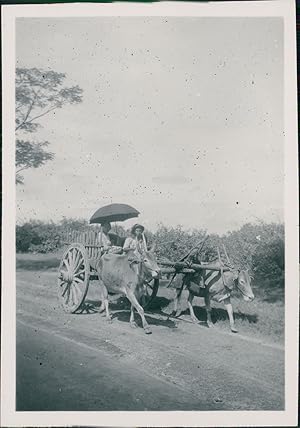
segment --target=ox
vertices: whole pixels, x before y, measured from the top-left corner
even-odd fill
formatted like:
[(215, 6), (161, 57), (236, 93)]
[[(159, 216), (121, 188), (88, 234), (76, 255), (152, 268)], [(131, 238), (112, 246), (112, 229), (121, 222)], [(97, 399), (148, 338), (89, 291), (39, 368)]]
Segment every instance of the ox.
[(127, 297), (131, 304), (130, 326), (137, 327), (134, 318), (134, 309), (136, 309), (141, 318), (143, 327), (146, 334), (152, 334), (151, 330), (145, 318), (144, 311), (139, 302), (145, 291), (145, 281), (159, 276), (160, 271), (154, 253), (154, 247), (150, 250), (142, 253), (134, 252), (130, 252), (127, 254), (104, 254), (98, 262), (96, 268), (100, 283), (101, 297), (101, 302), (100, 313), (105, 310), (107, 320), (111, 321), (111, 316), (109, 312), (108, 301), (108, 292), (115, 294), (122, 294)]
[[(174, 308), (175, 316), (179, 316), (181, 312), (178, 308), (178, 301), (184, 287), (188, 290), (188, 305), (192, 321), (198, 323), (199, 321), (196, 317), (193, 308), (192, 303), (195, 296), (204, 297), (207, 316), (207, 323), (208, 327), (213, 327), (211, 316), (211, 308), (210, 303), (211, 299), (215, 300), (219, 302), (223, 302), (228, 314), (231, 331), (235, 333), (238, 332), (235, 325), (232, 306), (230, 298), (232, 290), (236, 287), (242, 294), (245, 301), (252, 301), (254, 297), (251, 286), (251, 278), (247, 270), (239, 270), (232, 268), (229, 271), (221, 272), (221, 270), (216, 271), (203, 269), (199, 272), (184, 275), (181, 287), (176, 290), (176, 295), (174, 301)], [(217, 259), (208, 263), (210, 265), (221, 269), (224, 265)], [(199, 263), (198, 255), (192, 260)]]

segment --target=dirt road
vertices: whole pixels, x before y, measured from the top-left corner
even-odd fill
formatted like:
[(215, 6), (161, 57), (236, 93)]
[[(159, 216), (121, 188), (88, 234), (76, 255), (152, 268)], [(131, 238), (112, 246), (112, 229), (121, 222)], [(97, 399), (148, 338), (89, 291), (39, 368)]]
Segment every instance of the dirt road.
[[(120, 301), (111, 305), (115, 316), (111, 325), (92, 308), (86, 313), (75, 315), (65, 314), (59, 306), (56, 295), (56, 271), (24, 271), (17, 271), (17, 410), (212, 410), (284, 410), (284, 353), (281, 347), (243, 336), (225, 333), (217, 328), (209, 329), (202, 325), (195, 325), (179, 320), (177, 326), (173, 320), (159, 314), (148, 314), (147, 319), (152, 326), (153, 335), (145, 335), (141, 328), (132, 329), (129, 324), (129, 312)], [(98, 297), (96, 284), (92, 283), (86, 301), (94, 304)], [(166, 290), (160, 289), (161, 296), (166, 296)]]

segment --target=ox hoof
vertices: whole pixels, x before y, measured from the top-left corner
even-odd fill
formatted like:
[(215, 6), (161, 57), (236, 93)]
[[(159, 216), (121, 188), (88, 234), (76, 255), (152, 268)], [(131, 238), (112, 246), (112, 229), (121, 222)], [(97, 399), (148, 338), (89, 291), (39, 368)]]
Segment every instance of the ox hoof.
[(235, 327), (231, 327), (231, 332), (236, 333), (238, 333), (238, 331)]
[(106, 320), (108, 324), (112, 324), (112, 322), (113, 322), (111, 317), (107, 318), (106, 319)]
[(137, 322), (132, 321), (134, 322), (130, 322), (131, 329), (132, 328), (137, 328), (138, 327), (136, 323)]
[(200, 323), (198, 319), (196, 318), (191, 318), (192, 322), (195, 324), (199, 324)]
[(207, 322), (208, 329), (209, 328), (214, 328), (214, 324), (211, 322)]
[(151, 328), (149, 326), (145, 326), (147, 327), (144, 327), (144, 332), (147, 334), (152, 334)]

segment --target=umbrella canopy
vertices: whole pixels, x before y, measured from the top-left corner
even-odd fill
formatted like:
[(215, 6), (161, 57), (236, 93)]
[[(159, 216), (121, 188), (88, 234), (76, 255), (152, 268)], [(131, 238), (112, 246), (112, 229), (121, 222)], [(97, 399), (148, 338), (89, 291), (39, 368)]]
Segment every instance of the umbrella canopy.
[(112, 222), (123, 221), (132, 218), (137, 217), (141, 213), (134, 208), (126, 204), (117, 204), (115, 203), (102, 207), (96, 211), (90, 219), (90, 223), (99, 223), (101, 224), (105, 222)]

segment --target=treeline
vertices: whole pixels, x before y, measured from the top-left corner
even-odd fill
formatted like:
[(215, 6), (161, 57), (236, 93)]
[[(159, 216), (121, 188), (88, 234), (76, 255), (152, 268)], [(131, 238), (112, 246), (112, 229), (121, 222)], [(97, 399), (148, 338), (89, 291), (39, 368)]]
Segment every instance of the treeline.
[[(208, 261), (217, 255), (217, 246), (222, 252), (224, 244), (231, 261), (240, 268), (249, 268), (255, 277), (255, 281), (263, 282), (266, 287), (284, 287), (284, 228), (283, 224), (261, 222), (257, 224), (246, 224), (238, 230), (230, 232), (224, 235), (210, 234), (202, 249), (202, 261)], [(69, 229), (80, 231), (91, 230), (86, 220), (74, 219), (65, 219), (58, 223), (37, 221), (30, 221), (16, 227), (16, 252), (29, 252), (46, 253), (58, 251), (63, 245), (64, 232)], [(178, 260), (182, 257), (193, 247), (202, 241), (205, 235), (205, 230), (186, 230), (180, 226), (174, 228), (160, 224), (155, 233), (146, 231), (149, 240), (156, 243), (157, 253), (160, 258), (167, 258), (171, 260)], [(122, 226), (118, 226), (116, 232), (123, 237), (130, 231), (125, 230)]]

